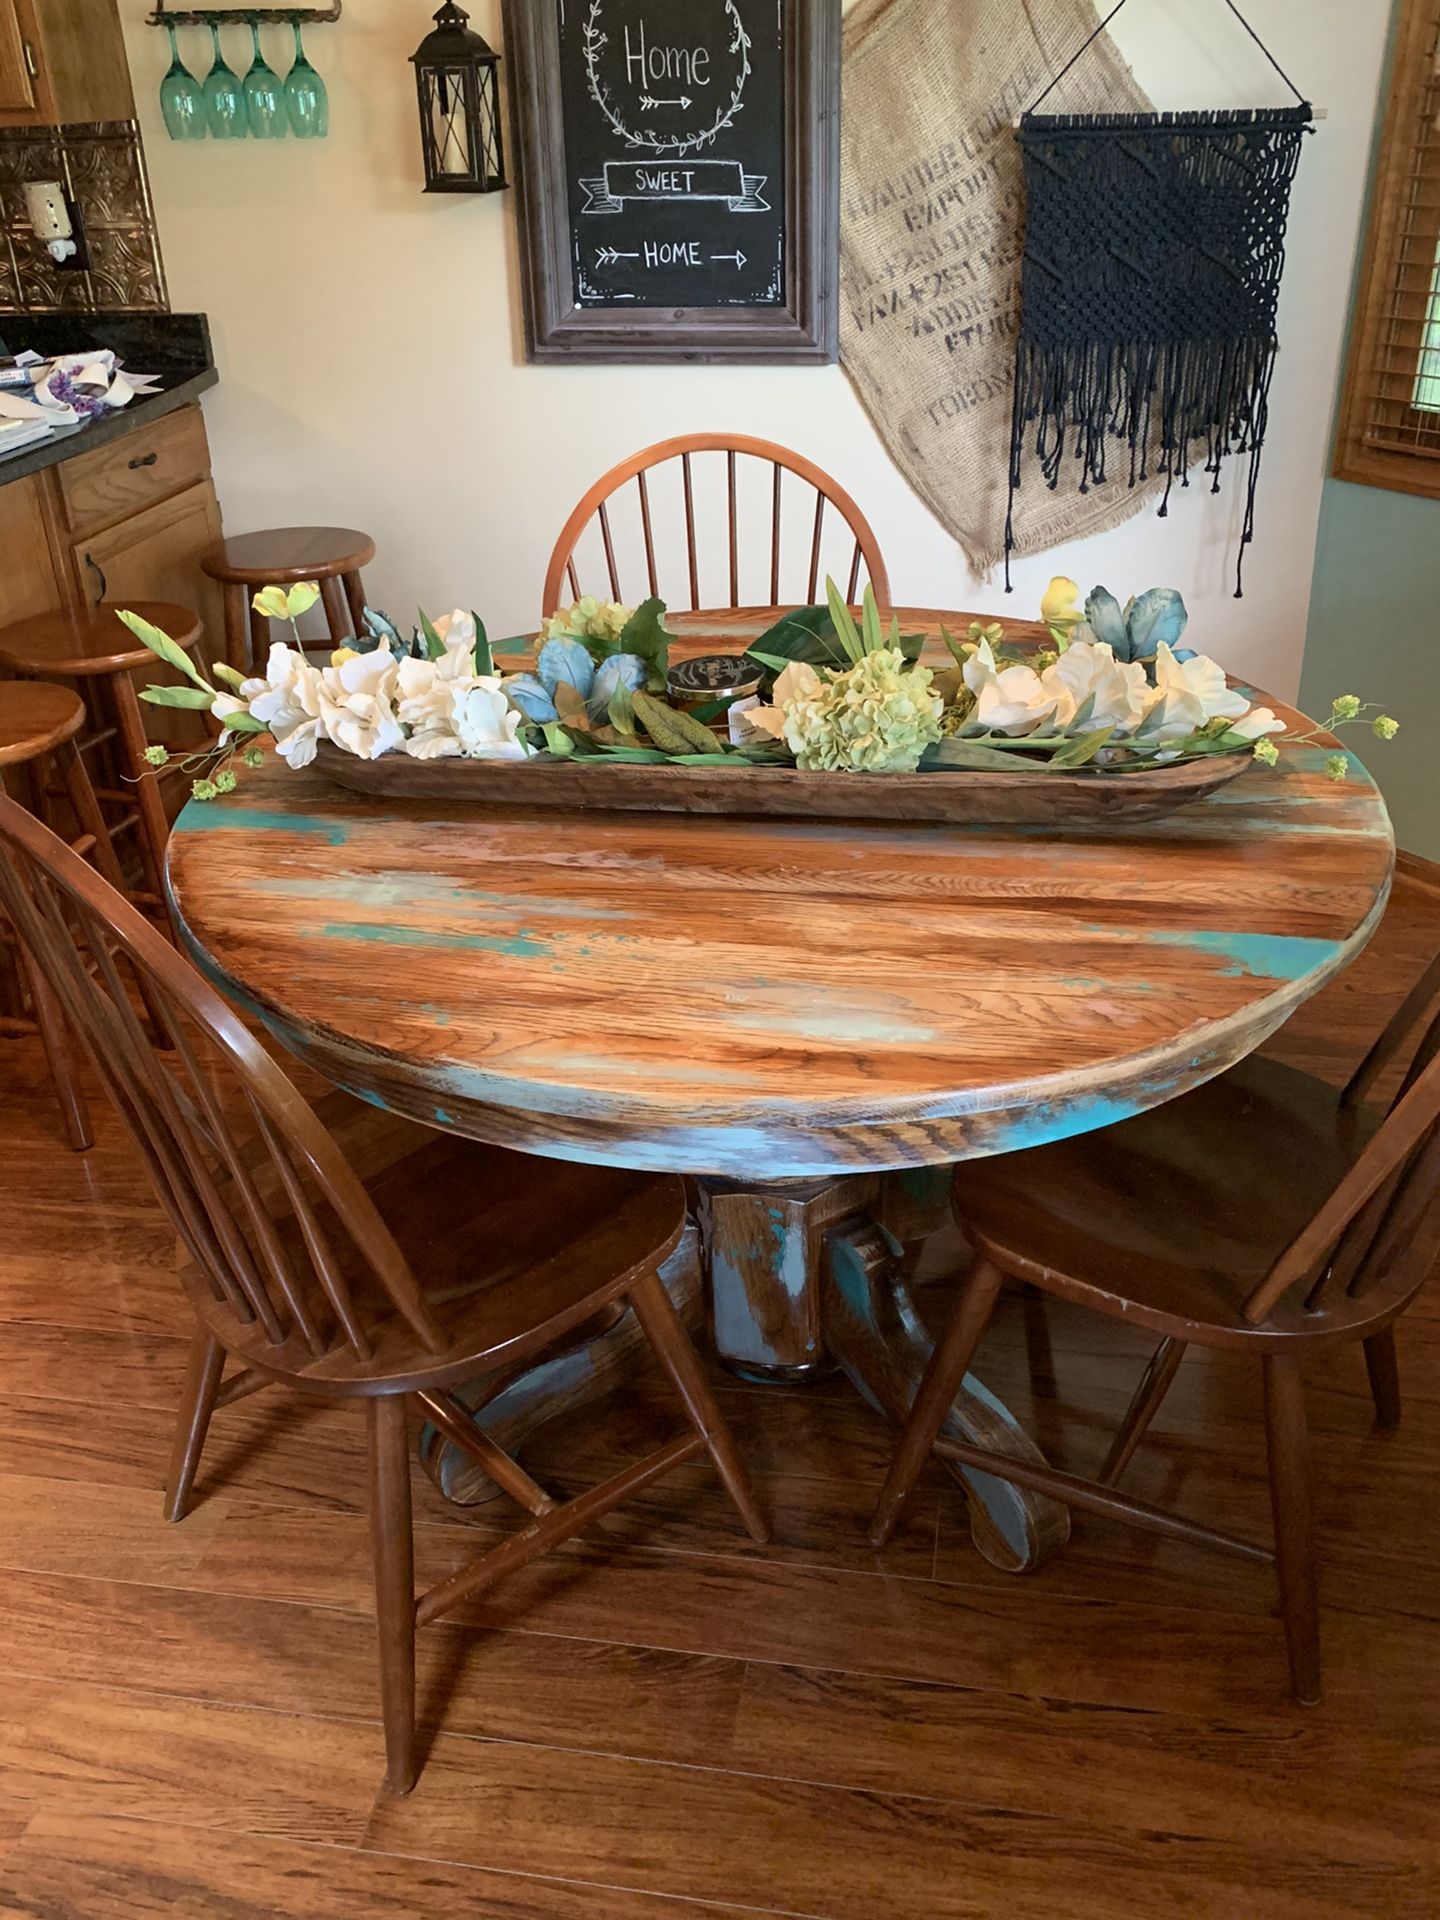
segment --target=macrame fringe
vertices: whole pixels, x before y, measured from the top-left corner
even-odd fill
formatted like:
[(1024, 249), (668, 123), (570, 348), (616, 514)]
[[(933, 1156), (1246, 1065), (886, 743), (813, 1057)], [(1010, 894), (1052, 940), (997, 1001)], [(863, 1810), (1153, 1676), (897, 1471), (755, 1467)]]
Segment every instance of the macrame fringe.
[(1256, 493), (1277, 344), (1270, 340), (1184, 341), (1174, 344), (1045, 345), (1022, 339), (1017, 349), (1010, 457), (1010, 499), (1005, 535), (1006, 591), (1010, 590), (1010, 556), (1014, 547), (1013, 506), (1027, 445), (1031, 443), (1047, 486), (1057, 490), (1068, 454), (1078, 463), (1080, 493), (1111, 479), (1107, 464), (1112, 440), (1128, 449), (1128, 486), (1135, 487), (1158, 471), (1167, 481), (1157, 516), (1166, 518), (1172, 485), (1188, 486), (1195, 465), (1212, 477), (1211, 493), (1219, 493), (1221, 463), (1234, 454), (1249, 453), (1245, 508), (1236, 573), (1236, 597), (1242, 596), (1244, 551), (1253, 537)]

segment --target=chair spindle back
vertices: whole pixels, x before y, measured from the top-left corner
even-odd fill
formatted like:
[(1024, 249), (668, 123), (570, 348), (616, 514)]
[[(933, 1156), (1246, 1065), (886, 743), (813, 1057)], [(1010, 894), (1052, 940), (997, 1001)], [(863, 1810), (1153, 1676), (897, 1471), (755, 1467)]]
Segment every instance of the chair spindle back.
[[(699, 434), (662, 442), (620, 463), (587, 491), (566, 523), (552, 555), (544, 587), (542, 617), (548, 618), (561, 607), (567, 592), (572, 603), (583, 595), (576, 548), (592, 523), (599, 522), (610, 599), (626, 601), (613, 502), (633, 482), (639, 531), (644, 549), (646, 591), (650, 597), (662, 596), (650, 478), (656, 469), (678, 460), (681, 469), (689, 602), (692, 611), (702, 605), (694, 455), (724, 454), (728, 539), (728, 605), (762, 604), (753, 598), (742, 602), (739, 461), (748, 458), (770, 465), (770, 542), (767, 605), (781, 605), (784, 474), (791, 473), (814, 492), (813, 517), (809, 524), (809, 554), (805, 602), (813, 604), (822, 591), (821, 565), (828, 510), (836, 511), (854, 539), (845, 594), (851, 604), (858, 600), (862, 568), (882, 607), (890, 604), (889, 581), (874, 533), (853, 499), (835, 480), (807, 459), (774, 443), (746, 436)], [(630, 600), (645, 597), (632, 591)]]
[[(347, 1276), (344, 1242), (379, 1281), (382, 1293), (425, 1345), (436, 1351), (444, 1344), (411, 1272), (364, 1188), (308, 1104), (222, 1000), (139, 913), (56, 837), (15, 804), (0, 796), (0, 904), (87, 1050), (177, 1232), (213, 1294), (259, 1341), (320, 1357), (343, 1343), (360, 1359), (370, 1358), (372, 1328)], [(123, 958), (139, 983), (153, 1031), (147, 1032), (119, 966)]]
[(1413, 1040), (1413, 1049), (1398, 1090), (1381, 1123), (1325, 1205), (1293, 1241), (1246, 1303), (1246, 1318), (1259, 1325), (1292, 1288), (1300, 1292), (1307, 1312), (1320, 1316), (1357, 1299), (1393, 1298), (1398, 1306), (1408, 1299), (1440, 1258), (1440, 1006), (1440, 956), (1435, 957), (1352, 1077), (1341, 1098), (1342, 1109), (1357, 1115), (1366, 1094)]

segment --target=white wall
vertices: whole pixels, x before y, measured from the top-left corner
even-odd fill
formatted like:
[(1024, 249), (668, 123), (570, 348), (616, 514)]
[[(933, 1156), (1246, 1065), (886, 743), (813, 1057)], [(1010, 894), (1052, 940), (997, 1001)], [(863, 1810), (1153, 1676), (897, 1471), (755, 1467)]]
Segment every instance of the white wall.
[[(122, 0), (172, 304), (209, 313), (223, 382), (205, 403), (227, 529), (320, 521), (365, 527), (379, 542), (370, 596), (402, 617), (421, 599), (432, 610), (473, 604), (500, 634), (534, 624), (548, 552), (566, 514), (589, 482), (625, 453), (676, 432), (725, 426), (785, 441), (819, 461), (855, 493), (877, 527), (898, 601), (1029, 615), (1053, 571), (1126, 593), (1154, 584), (1180, 586), (1195, 616), (1192, 634), (1226, 663), (1285, 696), (1298, 686), (1321, 488), (1389, 0), (1247, 0), (1251, 21), (1328, 118), (1306, 145), (1295, 194), (1270, 432), (1244, 601), (1231, 597), (1244, 468), (1234, 462), (1217, 499), (1193, 485), (1162, 522), (1145, 513), (1110, 533), (1018, 564), (1014, 596), (980, 580), (891, 464), (839, 369), (528, 367), (519, 327), (513, 195), (454, 201), (420, 193), (417, 115), (409, 56), (429, 26), (429, 0), (350, 0), (340, 25), (311, 29), (306, 48), (331, 90), (329, 141), (177, 145), (166, 139), (155, 96), (168, 59), (164, 35), (140, 25), (151, 0)], [(1115, 38), (1158, 106), (1178, 108), (1277, 103), (1284, 91), (1220, 0), (1143, 0), (1116, 21)], [(499, 46), (499, 0), (473, 0), (473, 24)], [(195, 31), (182, 42), (193, 69), (208, 66), (207, 42)], [(230, 30), (230, 63), (244, 72), (249, 34)], [(271, 30), (269, 59), (283, 72), (283, 35)]]

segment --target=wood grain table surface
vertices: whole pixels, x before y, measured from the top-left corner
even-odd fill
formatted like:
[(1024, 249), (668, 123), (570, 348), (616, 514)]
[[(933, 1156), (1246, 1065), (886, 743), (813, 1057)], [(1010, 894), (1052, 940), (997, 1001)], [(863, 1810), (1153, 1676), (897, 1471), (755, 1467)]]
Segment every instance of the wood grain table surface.
[[(1394, 848), (1384, 805), (1363, 768), (1342, 786), (1323, 776), (1323, 750), (1302, 747), (1166, 820), (1113, 837), (1060, 831), (476, 811), (422, 802), (387, 809), (271, 759), (228, 800), (186, 807), (170, 846), (171, 900), (193, 952), (291, 1048), (340, 1084), (432, 1123), (531, 1151), (684, 1172), (800, 1178), (944, 1163), (1100, 1126), (1173, 1096), (1248, 1053), (1365, 944), (1386, 900)], [(963, 629), (969, 616), (902, 611), (905, 625)], [(726, 637), (747, 620), (721, 614), (681, 623)]]

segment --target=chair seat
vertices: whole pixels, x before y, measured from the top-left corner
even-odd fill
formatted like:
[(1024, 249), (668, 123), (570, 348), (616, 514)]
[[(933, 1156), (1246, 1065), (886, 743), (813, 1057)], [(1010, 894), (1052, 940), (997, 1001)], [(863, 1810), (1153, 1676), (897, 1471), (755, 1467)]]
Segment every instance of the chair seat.
[[(183, 1276), (196, 1312), (228, 1350), (265, 1374), (329, 1394), (360, 1395), (394, 1389), (415, 1377), (446, 1386), (539, 1351), (602, 1311), (642, 1271), (652, 1271), (677, 1247), (687, 1219), (683, 1185), (678, 1179), (539, 1159), (436, 1132), (334, 1092), (315, 1104), (314, 1111), (344, 1152), (423, 1288), (425, 1303), (447, 1335), (444, 1349), (432, 1352), (383, 1295), (367, 1264), (326, 1211), (322, 1222), (363, 1317), (375, 1331), (372, 1357), (360, 1360), (340, 1338), (318, 1358), (298, 1336), (278, 1347), (219, 1301), (198, 1269), (188, 1265)], [(280, 1227), (296, 1273), (309, 1273), (292, 1215), (262, 1179), (260, 1193)], [(307, 1288), (325, 1323), (324, 1304)]]
[(33, 682), (13, 682), (0, 686), (0, 767), (24, 763), (49, 752), (79, 731), (85, 719), (85, 707), (77, 695), (63, 687)]
[(175, 604), (137, 601), (106, 603), (85, 609), (53, 612), (24, 619), (0, 629), (0, 664), (14, 672), (39, 677), (52, 676), (75, 678), (115, 674), (147, 665), (156, 666), (155, 656), (129, 633), (117, 617), (122, 606), (163, 631), (184, 649), (194, 644), (201, 632), (201, 622), (193, 611)]
[(372, 562), (376, 551), (373, 539), (359, 530), (333, 527), (292, 527), (266, 530), (226, 539), (206, 551), (200, 562), (203, 572), (217, 580), (240, 584), (289, 584), (356, 571)]
[[(1242, 1305), (1289, 1242), (1308, 1224), (1376, 1129), (1376, 1115), (1341, 1109), (1337, 1090), (1309, 1074), (1254, 1055), (1218, 1078), (1164, 1105), (1105, 1130), (1017, 1153), (962, 1164), (955, 1175), (956, 1214), (980, 1247), (1007, 1271), (1099, 1311), (1188, 1341), (1229, 1347), (1316, 1331), (1293, 1290), (1261, 1327), (1244, 1320)], [(1352, 1334), (1377, 1314), (1362, 1300), (1326, 1313), (1324, 1335)]]

